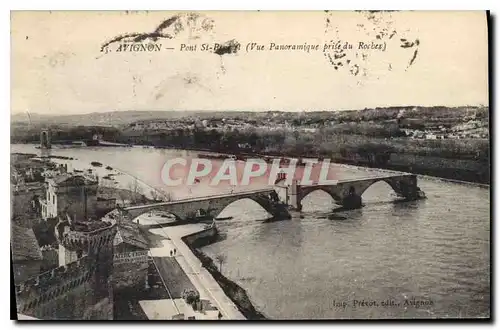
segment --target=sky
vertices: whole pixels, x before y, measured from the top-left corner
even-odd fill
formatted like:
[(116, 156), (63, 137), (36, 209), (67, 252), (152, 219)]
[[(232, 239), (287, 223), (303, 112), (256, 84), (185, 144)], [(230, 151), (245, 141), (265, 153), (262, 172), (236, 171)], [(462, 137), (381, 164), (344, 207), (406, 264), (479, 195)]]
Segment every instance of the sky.
[[(322, 11), (300, 12), (200, 12), (196, 13), (172, 12), (27, 12), (11, 13), (11, 113), (73, 114), (122, 110), (255, 110), (310, 111), (354, 109), (402, 105), (443, 106), (488, 105), (488, 51), (486, 16), (484, 12), (331, 12)], [(108, 44), (107, 53), (100, 51), (103, 44), (119, 35), (152, 32), (165, 20), (175, 16), (174, 24), (159, 30), (172, 38), (160, 38), (156, 42), (162, 49), (157, 52), (116, 52), (122, 42)], [(234, 53), (219, 55), (211, 51), (200, 51), (202, 44), (223, 43), (233, 39), (242, 46)], [(270, 43), (280, 44), (319, 45), (319, 51), (269, 50)], [(351, 44), (354, 48), (342, 50), (324, 49), (324, 44)], [(358, 49), (360, 41), (369, 46), (373, 41), (385, 49)], [(259, 51), (246, 51), (246, 45), (254, 42), (265, 47)], [(197, 51), (180, 51), (181, 44), (197, 45)], [(145, 39), (145, 46), (153, 40)]]

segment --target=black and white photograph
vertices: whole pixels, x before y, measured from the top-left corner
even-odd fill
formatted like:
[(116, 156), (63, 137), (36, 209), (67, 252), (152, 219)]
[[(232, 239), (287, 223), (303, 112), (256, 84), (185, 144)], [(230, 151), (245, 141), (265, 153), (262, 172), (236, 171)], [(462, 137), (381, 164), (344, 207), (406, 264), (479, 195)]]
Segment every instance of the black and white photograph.
[(489, 71), (489, 11), (331, 10), (295, 11), (163, 11), (143, 10), (113, 11), (15, 10), (10, 12), (10, 267), (17, 320), (219, 321), (274, 320), (423, 320), (462, 319), (487, 320), (491, 319), (491, 167)]

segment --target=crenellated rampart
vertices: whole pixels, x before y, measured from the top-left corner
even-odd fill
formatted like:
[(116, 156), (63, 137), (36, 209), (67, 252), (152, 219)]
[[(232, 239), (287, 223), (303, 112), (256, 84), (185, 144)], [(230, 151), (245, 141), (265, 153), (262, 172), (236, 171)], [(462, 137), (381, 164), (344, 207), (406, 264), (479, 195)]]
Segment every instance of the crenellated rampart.
[(85, 256), (72, 263), (48, 271), (30, 279), (16, 286), (17, 309), (18, 313), (27, 314), (39, 306), (67, 293), (77, 287), (89, 281), (92, 277), (96, 268), (93, 258)]
[(117, 230), (115, 221), (111, 219), (107, 220), (109, 224), (108, 226), (91, 231), (86, 232), (73, 230), (63, 233), (62, 238), (60, 238), (60, 243), (67, 248), (71, 250), (78, 250), (80, 249), (92, 251), (96, 251), (104, 245), (112, 244), (113, 239), (116, 234)]
[(113, 271), (113, 285), (114, 289), (130, 288), (146, 281), (147, 277), (149, 263), (148, 262), (148, 251), (136, 251), (132, 252), (127, 252), (114, 254), (113, 263), (114, 264)]
[(148, 259), (148, 251), (133, 251), (135, 252), (116, 253), (114, 254), (113, 259), (114, 265), (118, 265), (126, 263), (146, 263)]
[[(44, 318), (52, 318), (56, 314), (61, 317), (67, 315), (83, 317), (78, 309), (82, 309), (87, 313), (89, 308), (93, 308), (96, 299), (100, 299), (96, 290), (107, 290), (103, 288), (98, 288), (89, 283), (99, 274), (106, 276), (102, 268), (107, 266), (96, 262), (96, 254), (109, 253), (101, 250), (102, 247), (112, 247), (114, 237), (117, 230), (115, 221), (108, 221), (100, 228), (93, 230), (85, 230), (91, 228), (80, 225), (85, 231), (70, 230), (62, 233), (62, 237), (59, 237), (60, 243), (71, 250), (86, 250), (93, 253), (84, 256), (75, 261), (43, 273), (24, 282), (16, 285), (17, 311), (23, 314)], [(113, 267), (111, 259), (109, 267)]]

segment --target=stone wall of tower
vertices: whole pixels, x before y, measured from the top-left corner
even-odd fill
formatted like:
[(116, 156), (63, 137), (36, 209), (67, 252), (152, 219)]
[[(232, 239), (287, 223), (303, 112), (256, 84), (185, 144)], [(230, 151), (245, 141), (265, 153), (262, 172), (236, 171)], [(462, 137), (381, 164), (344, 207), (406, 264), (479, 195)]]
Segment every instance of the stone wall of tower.
[(94, 295), (94, 289), (92, 285), (89, 281), (75, 279), (76, 285), (66, 290), (60, 295), (50, 297), (43, 297), (44, 300), (38, 303), (34, 307), (23, 310), (23, 314), (31, 316), (39, 319), (48, 320), (109, 320), (113, 319), (113, 302), (107, 297), (96, 301)]
[(73, 251), (68, 249), (64, 246), (63, 245), (59, 245), (58, 260), (59, 258), (59, 266), (63, 266), (71, 263), (76, 261), (78, 259), (76, 251)]
[(49, 130), (42, 130), (40, 133), (40, 144), (41, 148), (46, 149), (50, 149), (51, 147), (51, 131)]
[(132, 287), (138, 284), (145, 283), (147, 276), (147, 271), (149, 266), (148, 259), (148, 250), (138, 251), (119, 253), (114, 253), (113, 270), (113, 287), (115, 291), (123, 288)]
[(94, 304), (96, 304), (103, 300), (107, 300), (112, 303), (113, 301), (113, 251), (113, 245), (111, 240), (111, 243), (100, 244), (96, 246), (96, 250), (88, 252), (91, 253), (96, 252), (92, 256), (96, 264), (95, 276), (91, 280), (91, 284), (93, 285), (94, 297), (93, 295)]
[(113, 239), (116, 232), (116, 228), (113, 222), (109, 226), (92, 232), (77, 232), (73, 231), (67, 232), (60, 239), (60, 244), (68, 251), (86, 251), (85, 255), (75, 261), (47, 272), (16, 285), (16, 296), (18, 313), (42, 319), (67, 320), (93, 319), (98, 320), (113, 319), (113, 289), (112, 284), (113, 262)]
[(41, 319), (66, 319), (79, 318), (83, 316), (83, 312), (87, 307), (91, 305), (91, 287), (88, 283), (93, 275), (95, 270), (92, 259), (85, 257), (75, 262), (52, 270), (31, 278), (24, 282), (16, 285), (17, 312), (22, 314), (35, 317)]

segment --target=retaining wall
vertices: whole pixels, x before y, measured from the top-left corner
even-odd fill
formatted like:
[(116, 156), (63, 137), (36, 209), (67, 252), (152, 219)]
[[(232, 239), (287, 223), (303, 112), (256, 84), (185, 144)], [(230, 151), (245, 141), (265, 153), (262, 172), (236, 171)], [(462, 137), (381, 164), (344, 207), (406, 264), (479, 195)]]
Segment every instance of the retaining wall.
[(191, 245), (197, 241), (200, 240), (214, 240), (216, 237), (218, 232), (216, 227), (214, 223), (207, 228), (201, 231), (182, 237), (182, 239), (186, 244)]
[(128, 287), (132, 287), (140, 283), (145, 283), (148, 270), (148, 251), (137, 251), (133, 252), (127, 252), (114, 254), (113, 263), (113, 289), (120, 289)]

